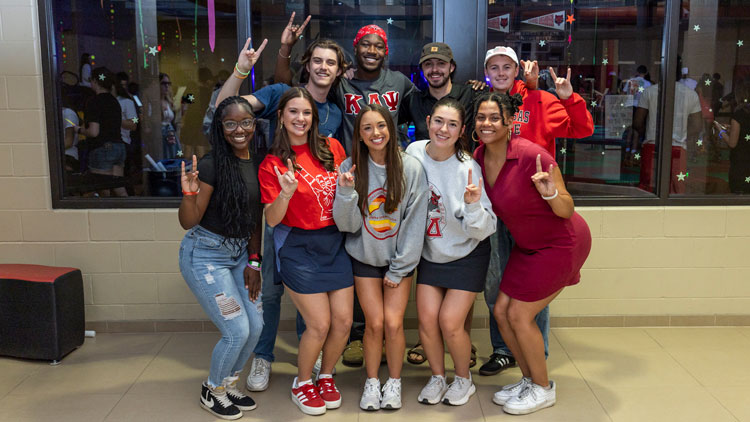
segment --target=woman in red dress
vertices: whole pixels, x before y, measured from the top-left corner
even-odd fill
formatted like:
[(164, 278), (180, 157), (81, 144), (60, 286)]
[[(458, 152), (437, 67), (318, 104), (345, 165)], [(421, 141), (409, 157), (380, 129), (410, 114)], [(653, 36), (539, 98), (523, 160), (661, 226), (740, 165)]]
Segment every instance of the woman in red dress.
[(496, 214), (508, 227), (515, 241), (500, 287), (500, 294), (493, 311), (501, 333), (521, 369), (523, 377), (519, 382), (505, 386), (493, 396), (493, 401), (507, 413), (527, 414), (555, 404), (555, 383), (548, 379), (542, 335), (533, 318), (556, 297), (564, 287), (578, 283), (582, 266), (590, 251), (591, 239), (589, 229), (583, 218), (575, 212), (572, 197), (567, 191), (560, 171), (553, 158), (546, 150), (527, 139), (511, 136), (514, 116), (522, 102), (520, 95), (488, 93), (476, 100), (475, 130), (482, 144), (474, 153), (482, 169), (485, 187)]

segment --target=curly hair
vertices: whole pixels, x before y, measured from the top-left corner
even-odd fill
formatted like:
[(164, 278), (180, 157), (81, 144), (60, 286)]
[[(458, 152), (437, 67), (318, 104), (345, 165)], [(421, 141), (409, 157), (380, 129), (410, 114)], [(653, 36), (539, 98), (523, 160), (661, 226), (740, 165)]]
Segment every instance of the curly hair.
[(216, 109), (209, 133), (209, 141), (212, 151), (216, 180), (211, 200), (218, 204), (220, 214), (225, 223), (225, 242), (228, 237), (233, 246), (239, 245), (242, 239), (246, 239), (253, 231), (260, 217), (259, 204), (251, 204), (249, 192), (242, 176), (239, 159), (225, 138), (223, 124), (223, 120), (230, 107), (235, 106), (240, 107), (250, 115), (254, 116), (251, 105), (243, 97), (233, 96), (223, 100)]
[(455, 144), (455, 152), (456, 156), (459, 161), (464, 161), (466, 158), (471, 157), (471, 149), (469, 141), (463, 131), (465, 126), (466, 111), (462, 104), (457, 100), (446, 96), (437, 101), (434, 105), (430, 113), (430, 121), (436, 110), (440, 107), (445, 107), (452, 108), (458, 111), (459, 117), (459, 122), (462, 130)]
[[(492, 102), (496, 103), (500, 112), (503, 126), (507, 126), (512, 123), (512, 119), (519, 110), (520, 107), (523, 103), (522, 96), (518, 93), (511, 95), (505, 93), (501, 94), (496, 92), (490, 92), (480, 95), (474, 102), (474, 114), (476, 117), (480, 105), (485, 102)], [(505, 122), (505, 110), (511, 115), (511, 122)]]

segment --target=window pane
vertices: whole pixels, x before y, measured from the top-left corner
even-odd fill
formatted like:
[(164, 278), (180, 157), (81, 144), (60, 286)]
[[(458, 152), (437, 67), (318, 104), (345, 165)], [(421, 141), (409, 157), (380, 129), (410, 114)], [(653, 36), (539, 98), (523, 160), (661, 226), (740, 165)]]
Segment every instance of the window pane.
[[(646, 124), (643, 114), (636, 113), (640, 98), (659, 78), (664, 18), (664, 1), (581, 1), (555, 0), (542, 3), (521, 1), (491, 1), (488, 7), (488, 26), (487, 47), (508, 46), (514, 49), (520, 60), (538, 60), (540, 70), (539, 89), (557, 95), (554, 82), (548, 70), (551, 66), (559, 77), (565, 77), (566, 69), (570, 67), (573, 92), (583, 98), (593, 118), (594, 134), (576, 140), (575, 125), (569, 129), (564, 113), (560, 124), (546, 108), (540, 115), (517, 116), (516, 121), (520, 126), (539, 124), (535, 119), (544, 119), (539, 130), (521, 129), (521, 134), (534, 134), (534, 142), (545, 144), (552, 150), (553, 137), (555, 155), (569, 189), (574, 195), (619, 196), (652, 196), (655, 177), (644, 169), (649, 165), (642, 149), (643, 139), (634, 128)], [(651, 94), (654, 106), (658, 103), (658, 88), (654, 87)], [(656, 119), (655, 108), (647, 118)], [(651, 155), (647, 158), (657, 160)]]
[[(65, 167), (63, 189), (65, 197), (120, 196), (181, 196), (179, 173), (181, 157), (202, 156), (209, 147), (202, 130), (202, 120), (216, 82), (229, 74), (214, 73), (236, 57), (236, 13), (234, 1), (216, 1), (213, 11), (208, 10), (205, 2), (182, 0), (147, 0), (87, 1), (65, 0), (53, 2), (56, 67), (60, 72), (56, 85), (64, 108), (60, 112), (67, 136), (66, 152), (62, 160)], [(76, 125), (84, 128), (82, 135), (73, 134)]]
[(680, 105), (688, 116), (683, 120), (684, 130), (677, 136), (677, 125), (673, 137), (673, 155), (680, 153), (680, 159), (672, 161), (672, 194), (705, 195), (750, 193), (750, 73), (747, 68), (750, 63), (750, 32), (747, 25), (750, 20), (750, 2), (733, 0), (717, 2), (695, 1), (683, 1), (681, 8), (679, 51), (682, 61), (680, 83), (676, 85), (684, 92), (680, 99), (680, 92), (676, 92), (675, 109)]

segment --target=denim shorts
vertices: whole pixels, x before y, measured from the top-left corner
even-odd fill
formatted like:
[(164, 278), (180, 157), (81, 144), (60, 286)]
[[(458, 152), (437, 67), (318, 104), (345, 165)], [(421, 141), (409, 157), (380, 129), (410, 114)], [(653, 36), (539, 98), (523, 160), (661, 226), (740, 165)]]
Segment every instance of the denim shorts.
[(126, 148), (124, 143), (118, 142), (106, 142), (105, 144), (89, 152), (88, 159), (88, 164), (89, 168), (97, 170), (111, 170), (115, 165), (124, 166), (126, 158)]

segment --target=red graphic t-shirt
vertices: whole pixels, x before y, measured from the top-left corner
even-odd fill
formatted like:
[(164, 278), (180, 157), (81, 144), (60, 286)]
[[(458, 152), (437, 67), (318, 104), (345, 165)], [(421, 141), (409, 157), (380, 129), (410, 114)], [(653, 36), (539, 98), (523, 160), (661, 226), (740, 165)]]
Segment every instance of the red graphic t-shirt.
[[(302, 168), (294, 172), (299, 184), (289, 203), (286, 214), (282, 220), (282, 224), (307, 230), (315, 230), (335, 224), (332, 215), (333, 202), (335, 195), (337, 176), (336, 171), (328, 172), (312, 155), (308, 144), (297, 146), (291, 146), (296, 154), (296, 164)], [(259, 180), (261, 188), (261, 201), (265, 204), (272, 203), (282, 191), (274, 169), (274, 165), (283, 173), (288, 170), (287, 166), (276, 156), (269, 154), (260, 165), (259, 172)], [(333, 138), (328, 138), (330, 148), (334, 156), (334, 162), (337, 167), (346, 157), (345, 151), (339, 142)]]

